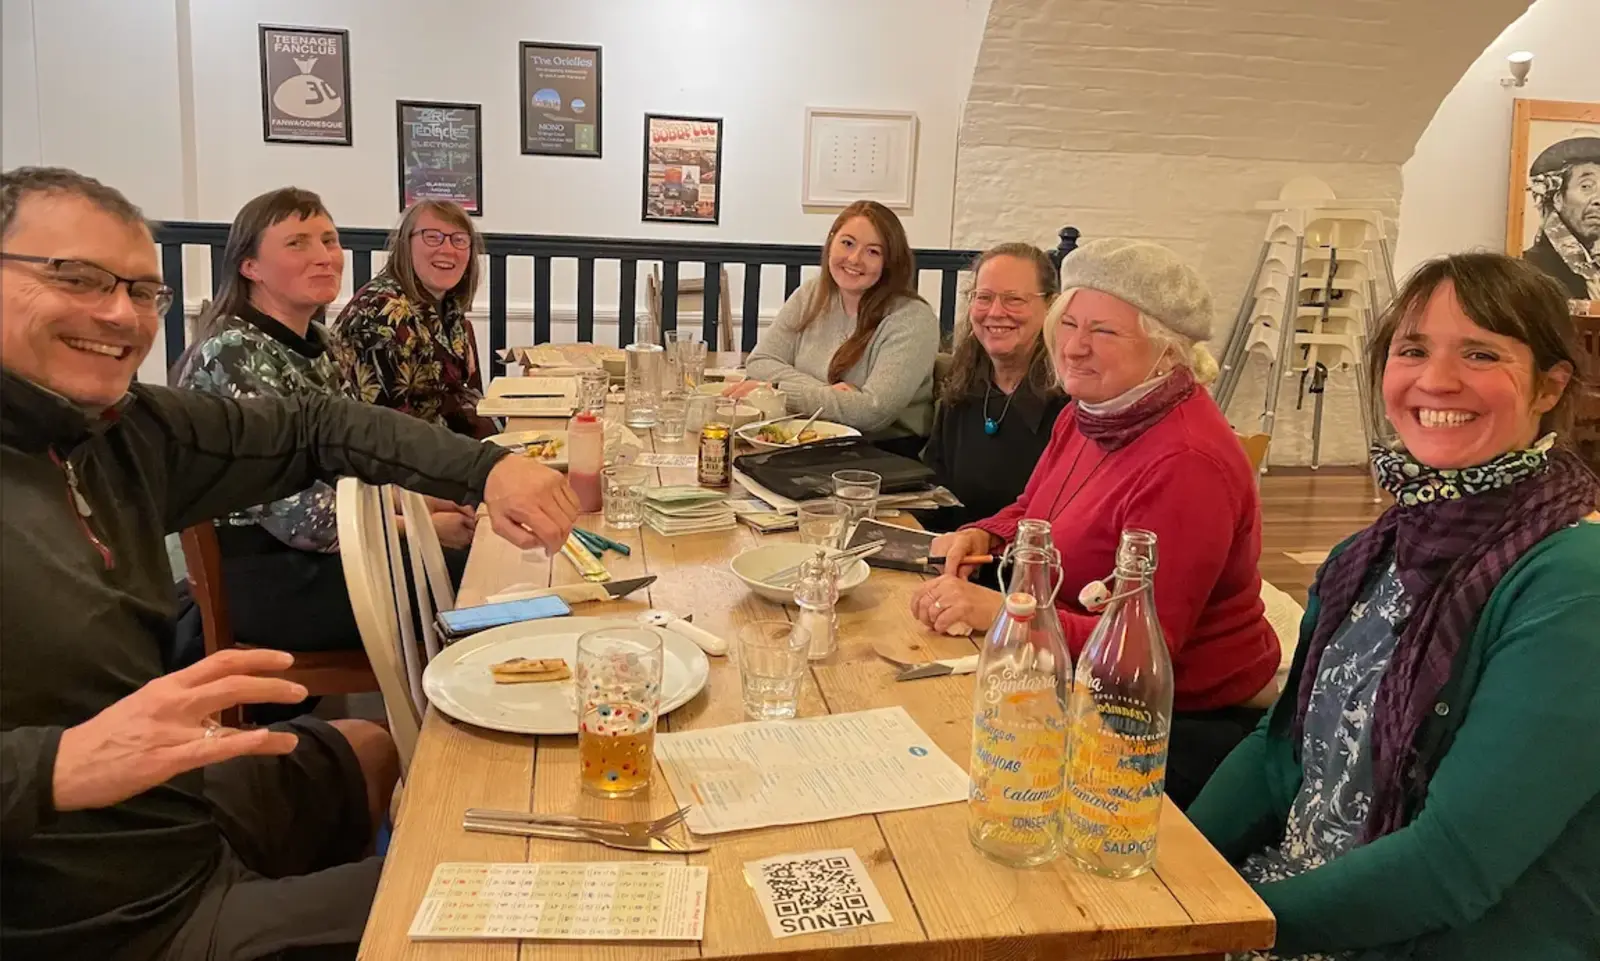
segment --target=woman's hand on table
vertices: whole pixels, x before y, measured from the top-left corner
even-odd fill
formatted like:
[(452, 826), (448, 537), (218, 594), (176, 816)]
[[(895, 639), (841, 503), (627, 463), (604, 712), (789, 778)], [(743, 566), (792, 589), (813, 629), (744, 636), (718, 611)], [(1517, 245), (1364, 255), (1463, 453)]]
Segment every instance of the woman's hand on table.
[(526, 457), (508, 456), (500, 459), (491, 470), (485, 483), (484, 498), (495, 532), (521, 549), (542, 547), (553, 556), (565, 544), (578, 515), (578, 502), (564, 475)]
[(977, 631), (984, 631), (993, 624), (1003, 606), (1003, 598), (1000, 593), (951, 575), (943, 575), (926, 583), (917, 591), (912, 600), (912, 613), (924, 625), (942, 634), (957, 624), (964, 624)]
[(744, 398), (756, 390), (767, 385), (763, 381), (751, 379), (741, 381), (730, 384), (723, 388), (721, 396), (732, 399), (739, 400)]
[(930, 546), (930, 557), (959, 558), (955, 564), (945, 563), (943, 568), (945, 575), (961, 578), (970, 578), (982, 565), (978, 563), (967, 564), (960, 562), (968, 557), (990, 554), (1000, 541), (988, 532), (973, 527), (935, 537)]

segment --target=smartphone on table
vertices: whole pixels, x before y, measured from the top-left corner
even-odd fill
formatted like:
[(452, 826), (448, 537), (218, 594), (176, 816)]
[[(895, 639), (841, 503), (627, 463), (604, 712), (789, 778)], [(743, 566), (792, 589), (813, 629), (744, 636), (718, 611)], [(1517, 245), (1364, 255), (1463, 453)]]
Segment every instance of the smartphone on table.
[(571, 607), (557, 595), (544, 596), (460, 608), (438, 612), (437, 619), (442, 632), (448, 641), (455, 641), (477, 632), (506, 625), (571, 614)]

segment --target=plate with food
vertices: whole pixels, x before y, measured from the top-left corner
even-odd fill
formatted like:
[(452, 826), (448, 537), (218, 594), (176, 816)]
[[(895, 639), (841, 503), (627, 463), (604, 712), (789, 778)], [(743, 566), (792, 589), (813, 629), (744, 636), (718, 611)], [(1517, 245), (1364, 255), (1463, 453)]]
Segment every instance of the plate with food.
[[(567, 431), (558, 429), (507, 432), (491, 436), (485, 440), (511, 449), (515, 452), (534, 459), (554, 469), (566, 471), (569, 461)], [(626, 448), (643, 449), (643, 443), (631, 430), (624, 426), (607, 422), (605, 426), (606, 450), (620, 450)]]
[[(456, 720), (488, 729), (523, 734), (572, 734), (577, 732), (574, 679), (578, 638), (584, 633), (606, 627), (637, 629), (640, 623), (634, 618), (563, 617), (503, 626), (474, 634), (449, 646), (429, 663), (423, 675), (423, 689), (432, 706)], [(659, 713), (664, 714), (689, 702), (705, 687), (710, 669), (705, 652), (691, 640), (667, 628), (655, 628), (663, 637), (663, 678)]]
[(826, 439), (861, 436), (860, 430), (842, 424), (821, 420), (813, 421), (807, 428), (805, 416), (796, 416), (791, 418), (743, 427), (736, 432), (739, 438), (760, 451), (774, 451)]

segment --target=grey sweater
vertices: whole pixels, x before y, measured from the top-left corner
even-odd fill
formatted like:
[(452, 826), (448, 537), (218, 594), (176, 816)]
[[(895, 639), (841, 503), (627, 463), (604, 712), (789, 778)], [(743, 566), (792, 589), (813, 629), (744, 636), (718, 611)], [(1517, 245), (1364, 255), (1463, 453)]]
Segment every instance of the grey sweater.
[(789, 297), (748, 358), (746, 367), (749, 377), (771, 382), (786, 393), (790, 411), (809, 415), (821, 406), (821, 418), (854, 427), (866, 434), (928, 436), (933, 414), (933, 370), (939, 344), (938, 321), (929, 305), (920, 300), (903, 299), (881, 323), (862, 358), (844, 373), (843, 381), (857, 388), (851, 391), (833, 390), (826, 379), (829, 363), (836, 350), (855, 331), (855, 321), (846, 314), (837, 294), (828, 308), (803, 331), (797, 329), (818, 279), (807, 280)]

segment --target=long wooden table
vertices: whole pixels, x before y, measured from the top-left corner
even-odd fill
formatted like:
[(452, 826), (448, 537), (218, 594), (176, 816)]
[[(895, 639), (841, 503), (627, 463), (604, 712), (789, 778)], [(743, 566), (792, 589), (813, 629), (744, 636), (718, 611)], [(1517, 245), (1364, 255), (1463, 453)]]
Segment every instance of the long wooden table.
[[(466, 833), (462, 813), (471, 806), (630, 819), (660, 816), (677, 806), (659, 773), (647, 797), (607, 802), (580, 793), (575, 736), (529, 738), (476, 729), (429, 710), (405, 786), (397, 826), (359, 957), (372, 961), (471, 959), (486, 961), (717, 958), (954, 961), (958, 959), (1210, 958), (1272, 944), (1276, 927), (1268, 909), (1177, 809), (1165, 806), (1155, 871), (1131, 881), (1106, 881), (1077, 871), (1064, 859), (1029, 871), (1007, 868), (981, 857), (968, 842), (963, 804), (714, 836), (709, 852), (679, 858), (710, 868), (705, 939), (699, 944), (545, 942), (411, 942), (405, 933), (436, 865), (447, 861), (581, 861), (637, 859), (638, 855), (589, 844)], [(799, 711), (805, 716), (901, 705), (958, 764), (968, 763), (972, 684), (970, 675), (898, 683), (879, 652), (910, 661), (971, 654), (973, 641), (933, 635), (911, 618), (907, 604), (921, 576), (876, 569), (869, 581), (840, 604), (840, 648), (831, 658), (814, 664), (804, 682)], [(609, 552), (603, 559), (615, 578), (657, 574), (655, 585), (627, 600), (581, 606), (578, 615), (617, 615), (657, 606), (683, 615), (731, 640), (749, 620), (788, 617), (785, 609), (754, 596), (727, 570), (727, 560), (762, 537), (742, 525), (734, 531), (668, 538), (647, 530), (605, 533), (632, 546), (628, 559)], [(777, 855), (847, 847), (856, 849), (888, 906), (893, 923), (773, 940), (743, 873), (745, 862)], [(568, 561), (532, 560), (495, 534), (480, 522), (458, 601), (467, 606), (517, 583), (564, 584), (580, 579)], [(700, 696), (661, 719), (666, 731), (705, 728), (744, 721), (737, 669), (728, 658), (712, 658), (709, 682)], [(660, 483), (694, 483), (692, 469), (655, 470)], [(656, 445), (646, 436), (646, 446), (665, 452), (693, 452), (693, 441)], [(511, 429), (549, 428), (554, 424), (530, 420), (511, 424)], [(591, 514), (579, 524), (600, 531), (603, 521)]]

